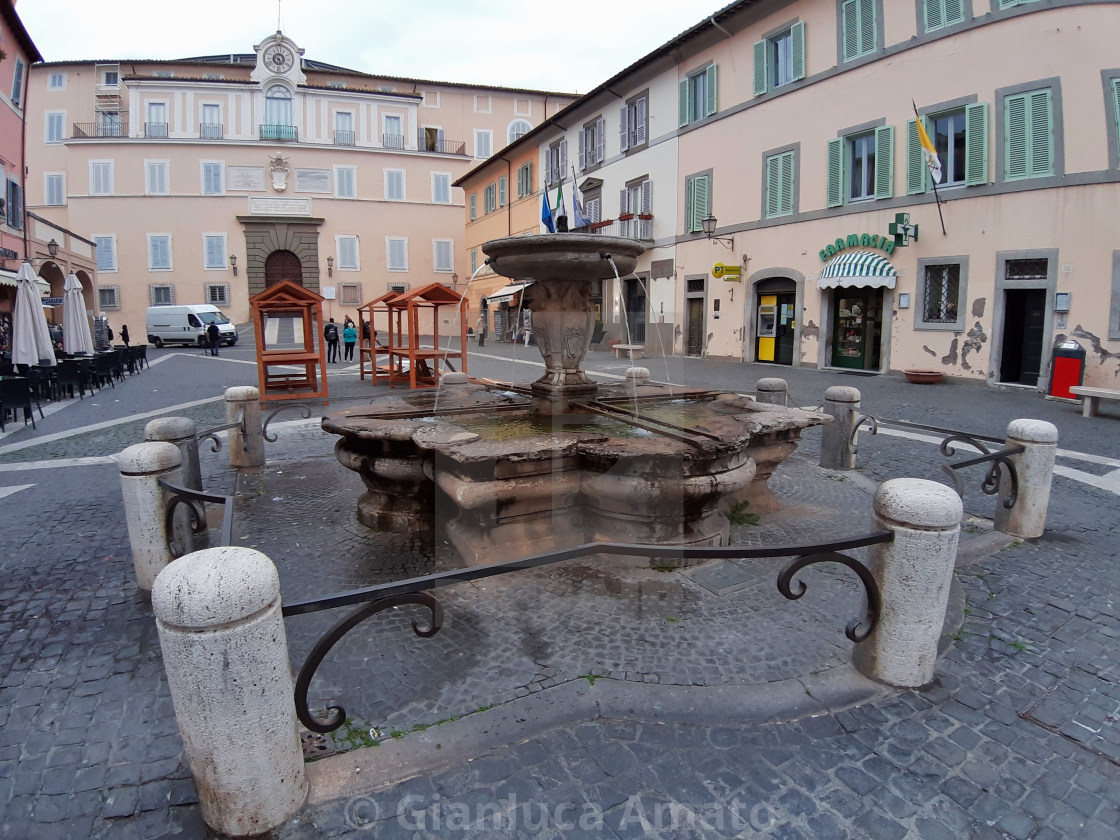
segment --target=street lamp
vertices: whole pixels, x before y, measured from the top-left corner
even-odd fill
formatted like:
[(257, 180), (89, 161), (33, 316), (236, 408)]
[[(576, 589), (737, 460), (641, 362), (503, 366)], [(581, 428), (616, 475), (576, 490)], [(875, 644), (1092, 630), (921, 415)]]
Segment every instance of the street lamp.
[(229, 261), (232, 272), (235, 277), (238, 273), (237, 266), (237, 259), (235, 255), (229, 255)]
[(328, 277), (333, 277), (333, 271), (334, 259), (332, 256), (328, 256), (326, 259), (328, 270)]
[(732, 250), (734, 249), (734, 241), (733, 237), (726, 238), (713, 235), (717, 226), (717, 219), (710, 214), (701, 221), (703, 231), (709, 241), (719, 242)]
[(59, 252), (59, 245), (56, 240), (52, 238), (47, 244), (47, 249), (49, 254), (52, 258), (57, 256)]

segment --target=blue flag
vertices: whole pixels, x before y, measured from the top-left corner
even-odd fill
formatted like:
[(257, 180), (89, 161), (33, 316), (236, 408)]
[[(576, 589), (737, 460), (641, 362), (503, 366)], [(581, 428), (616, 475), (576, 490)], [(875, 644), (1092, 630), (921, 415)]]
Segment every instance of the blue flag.
[(542, 204), (541, 221), (544, 225), (549, 233), (555, 233), (555, 224), (553, 214), (548, 200), (547, 191), (542, 194)]

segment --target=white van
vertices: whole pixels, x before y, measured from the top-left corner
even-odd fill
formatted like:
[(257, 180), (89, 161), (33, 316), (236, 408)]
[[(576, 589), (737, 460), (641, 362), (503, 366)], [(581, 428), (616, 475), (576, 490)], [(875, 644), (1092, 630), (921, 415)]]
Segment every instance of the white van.
[(217, 324), (220, 332), (220, 342), (231, 346), (237, 343), (238, 335), (234, 326), (218, 308), (211, 304), (153, 306), (148, 308), (146, 317), (147, 341), (159, 349), (166, 343), (181, 343), (202, 346), (208, 346), (206, 331), (211, 323)]

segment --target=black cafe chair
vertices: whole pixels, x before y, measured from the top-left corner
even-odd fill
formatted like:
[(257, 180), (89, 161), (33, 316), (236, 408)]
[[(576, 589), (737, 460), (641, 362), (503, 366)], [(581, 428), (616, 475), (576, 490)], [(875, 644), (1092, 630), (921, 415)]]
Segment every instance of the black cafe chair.
[(58, 363), (55, 379), (55, 385), (56, 393), (61, 395), (64, 391), (72, 398), (76, 389), (83, 400), (84, 398), (85, 382), (78, 361), (74, 359), (64, 359)]
[[(22, 408), (24, 413), (24, 425), (30, 420), (34, 429), (36, 429), (32, 404), (32, 388), (27, 378), (8, 376), (0, 380), (0, 417), (11, 411), (13, 422), (17, 419), (16, 411)], [(3, 422), (0, 422), (0, 431), (3, 431)]]

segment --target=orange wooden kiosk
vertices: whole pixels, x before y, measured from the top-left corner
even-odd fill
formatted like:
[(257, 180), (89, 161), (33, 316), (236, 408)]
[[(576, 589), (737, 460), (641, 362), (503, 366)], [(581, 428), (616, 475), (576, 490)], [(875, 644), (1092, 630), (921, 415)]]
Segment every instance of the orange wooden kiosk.
[[(442, 372), (440, 366), (441, 360), (450, 372), (455, 370), (450, 360), (460, 360), (463, 374), (467, 372), (466, 347), (466, 315), (459, 316), (460, 348), (440, 349), (439, 310), (447, 306), (458, 307), (465, 304), (461, 295), (441, 283), (433, 283), (415, 290), (385, 296), (369, 303), (369, 313), (371, 318), (384, 307), (387, 312), (387, 339), (383, 348), (370, 348), (381, 350), (388, 355), (388, 364), (379, 368), (374, 357), (372, 365), (372, 380), (375, 385), (386, 382), (391, 386), (407, 383), (409, 388), (436, 387)], [(420, 347), (420, 313), (430, 310), (433, 333), (433, 348)]]
[[(325, 341), (321, 340), (322, 306), (324, 298), (312, 291), (289, 281), (281, 281), (250, 298), (251, 316), (256, 331), (258, 378), (262, 401), (314, 398), (326, 398), (328, 394)], [(269, 348), (267, 342), (267, 329), (270, 319), (289, 318), (294, 320), (297, 331), (290, 343), (276, 342), (276, 346)]]
[(389, 319), (387, 301), (396, 297), (399, 293), (390, 291), (358, 307), (360, 379), (366, 379), (367, 372), (377, 385), (377, 355), (384, 355), (387, 351), (386, 339)]

